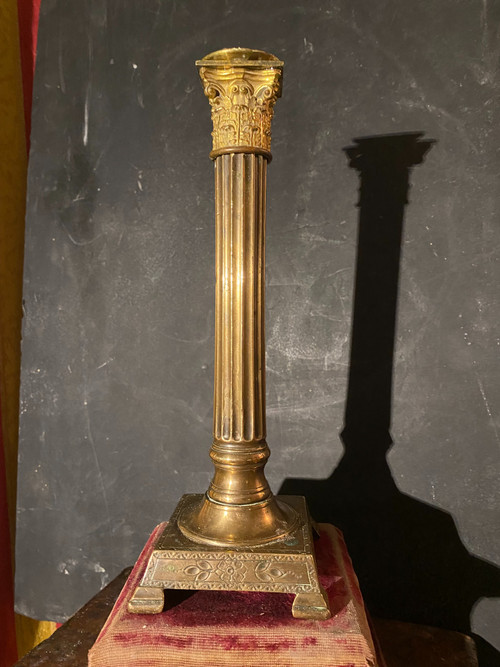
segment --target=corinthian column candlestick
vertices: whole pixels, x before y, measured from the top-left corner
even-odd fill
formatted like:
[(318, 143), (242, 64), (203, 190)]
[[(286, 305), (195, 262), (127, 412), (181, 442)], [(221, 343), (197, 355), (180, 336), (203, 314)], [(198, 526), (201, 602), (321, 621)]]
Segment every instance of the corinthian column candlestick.
[(292, 611), (297, 618), (329, 618), (328, 601), (318, 581), (312, 541), (312, 530), (304, 497), (274, 497), (263, 472), (269, 456), (265, 420), (264, 267), (266, 171), (270, 160), (271, 124), (275, 102), (281, 94), (282, 62), (272, 55), (259, 51), (235, 48), (215, 52), (197, 62), (205, 93), (211, 105), (213, 125), (213, 149), (210, 156), (215, 162), (216, 216), (216, 304), (213, 443), (210, 454), (215, 466), (215, 474), (206, 494), (183, 496), (151, 556), (147, 570), (129, 605), (130, 612), (157, 613), (163, 609), (163, 589), (173, 588), (283, 592), (296, 594)]

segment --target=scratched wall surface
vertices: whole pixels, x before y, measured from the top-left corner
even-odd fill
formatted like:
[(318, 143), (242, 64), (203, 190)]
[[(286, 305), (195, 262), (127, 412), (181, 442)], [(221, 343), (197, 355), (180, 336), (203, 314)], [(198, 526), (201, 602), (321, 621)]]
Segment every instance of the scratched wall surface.
[[(16, 582), (18, 612), (61, 622), (135, 558), (155, 524), (168, 517), (182, 492), (204, 492), (211, 476), (210, 462), (213, 355), (213, 169), (209, 160), (211, 116), (193, 62), (216, 48), (239, 45), (268, 50), (285, 60), (284, 94), (277, 104), (273, 129), (273, 161), (269, 169), (267, 255), (267, 365), (268, 439), (273, 453), (267, 469), (273, 488), (310, 489), (316, 518), (337, 521), (349, 535), (349, 506), (365, 498), (364, 480), (375, 478), (369, 439), (356, 449), (351, 479), (356, 498), (342, 498), (343, 516), (330, 512), (329, 495), (336, 493), (334, 470), (346, 470), (341, 438), (348, 382), (353, 307), (355, 275), (367, 257), (384, 257), (384, 230), (357, 256), (360, 175), (342, 150), (360, 136), (374, 136), (384, 155), (385, 135), (422, 131), (422, 141), (434, 141), (421, 163), (410, 170), (409, 203), (399, 202), (404, 215), (393, 365), (391, 447), (375, 498), (384, 497), (402, 521), (382, 525), (387, 507), (377, 515), (383, 540), (363, 552), (363, 533), (352, 536), (355, 562), (375, 612), (412, 619), (411, 607), (400, 613), (389, 589), (378, 600), (365, 566), (374, 550), (383, 555), (398, 530), (404, 532), (406, 502), (418, 510), (421, 531), (443, 519), (457, 547), (446, 552), (450, 573), (458, 560), (471, 564), (471, 591), (463, 601), (458, 579), (437, 601), (429, 594), (415, 620), (479, 633), (491, 658), (500, 644), (500, 555), (499, 515), (500, 431), (500, 248), (498, 4), (451, 0), (406, 2), (330, 0), (297, 4), (285, 0), (246, 2), (71, 2), (48, 0), (42, 3), (35, 88), (26, 235)], [(424, 566), (419, 539), (396, 569), (400, 598)], [(363, 330), (392, 328), (374, 309)], [(448, 611), (460, 605), (463, 612), (458, 620)]]

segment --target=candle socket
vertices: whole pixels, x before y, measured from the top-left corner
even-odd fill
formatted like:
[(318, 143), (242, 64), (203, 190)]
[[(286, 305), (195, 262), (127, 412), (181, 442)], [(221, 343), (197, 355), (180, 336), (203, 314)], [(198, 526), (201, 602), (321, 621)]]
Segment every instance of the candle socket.
[(205, 495), (191, 494), (182, 498), (157, 544), (140, 585), (129, 603), (129, 611), (140, 613), (159, 613), (163, 607), (163, 590), (169, 588), (283, 592), (296, 594), (292, 610), (294, 617), (326, 619), (330, 616), (327, 598), (319, 583), (314, 555), (311, 523), (305, 501), (302, 497), (274, 497), (263, 472), (270, 452), (266, 440), (265, 407), (265, 349), (264, 330), (266, 179), (267, 165), (270, 160), (271, 124), (274, 105), (281, 92), (283, 62), (263, 51), (235, 48), (212, 53), (196, 63), (212, 110), (213, 129), (213, 149), (210, 155), (215, 164), (216, 264), (214, 399), (214, 439), (210, 453), (215, 467), (214, 477)]

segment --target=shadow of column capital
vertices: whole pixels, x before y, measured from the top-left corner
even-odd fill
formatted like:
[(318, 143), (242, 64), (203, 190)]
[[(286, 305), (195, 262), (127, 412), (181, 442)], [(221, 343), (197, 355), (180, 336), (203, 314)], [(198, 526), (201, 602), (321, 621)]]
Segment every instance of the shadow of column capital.
[[(403, 204), (407, 203), (409, 169), (422, 163), (425, 156), (436, 141), (432, 139), (423, 139), (424, 131), (394, 134), (378, 135), (357, 138), (353, 139), (353, 144), (343, 149), (349, 159), (349, 166), (359, 172), (361, 178), (359, 206), (365, 201), (374, 199), (374, 186), (378, 186), (383, 189), (402, 199)], [(382, 198), (379, 204), (385, 203)]]
[(432, 139), (423, 139), (424, 131), (367, 136), (352, 139), (354, 144), (343, 149), (350, 161), (349, 166), (360, 171), (377, 165), (391, 167), (396, 169), (407, 168), (420, 164), (432, 146), (436, 142)]

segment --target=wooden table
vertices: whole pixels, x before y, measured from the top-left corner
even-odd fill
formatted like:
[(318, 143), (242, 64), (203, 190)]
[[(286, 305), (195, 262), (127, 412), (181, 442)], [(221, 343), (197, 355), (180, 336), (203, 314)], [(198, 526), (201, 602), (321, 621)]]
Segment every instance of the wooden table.
[[(388, 667), (478, 667), (473, 640), (465, 635), (456, 632), (396, 621), (379, 619), (373, 619), (373, 626)], [(49, 638), (36, 647), (17, 663), (17, 667), (87, 667), (87, 654), (97, 637), (131, 570), (126, 569), (63, 625)]]

